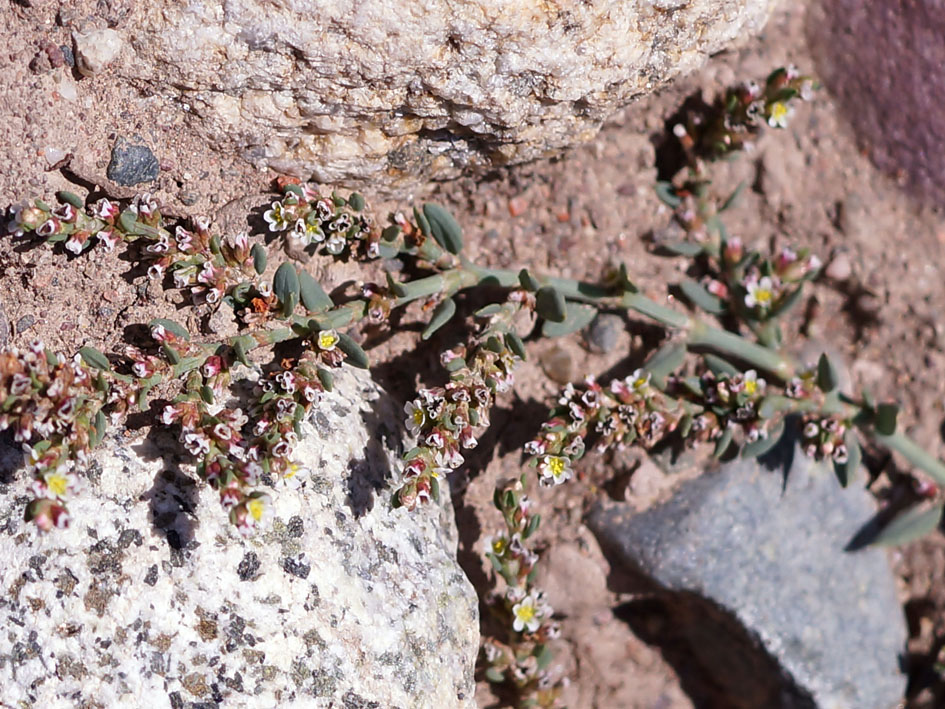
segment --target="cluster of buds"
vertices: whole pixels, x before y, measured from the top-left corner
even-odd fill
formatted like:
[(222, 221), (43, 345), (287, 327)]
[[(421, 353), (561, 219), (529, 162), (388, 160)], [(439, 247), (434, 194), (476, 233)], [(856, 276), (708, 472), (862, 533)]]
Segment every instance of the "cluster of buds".
[(546, 600), (543, 592), (535, 587), (532, 581), (538, 557), (525, 543), (539, 527), (540, 516), (534, 513), (534, 504), (526, 497), (521, 480), (512, 480), (496, 488), (493, 502), (505, 520), (505, 531), (485, 540), (485, 552), (494, 569), (505, 581), (505, 591), (494, 591), (487, 600), (488, 607), (508, 633), (504, 642), (496, 638), (483, 638), (483, 650), (487, 679), (495, 683), (505, 683), (515, 688), (521, 706), (555, 707), (563, 685), (553, 680), (548, 668), (552, 658), (548, 643), (559, 636), (560, 630), (553, 618), (553, 610)]
[(114, 420), (120, 420), (134, 400), (134, 389), (125, 378), (113, 374), (103, 356), (92, 349), (87, 350), (91, 365), (79, 353), (71, 360), (47, 350), (41, 342), (35, 342), (24, 350), (8, 350), (0, 353), (0, 430), (12, 429), (15, 440), (22, 444), (28, 456), (28, 467), (33, 477), (32, 490), (34, 498), (27, 507), (26, 519), (35, 522), (43, 531), (65, 527), (69, 524), (68, 501), (81, 488), (77, 467), (87, 464), (89, 451), (102, 439), (107, 424), (106, 409)]
[(732, 88), (711, 107), (690, 111), (682, 122), (675, 125), (673, 131), (689, 158), (690, 165), (695, 166), (700, 158), (716, 159), (735, 151), (749, 149), (763, 124), (775, 128), (786, 128), (793, 111), (793, 101), (798, 98), (804, 101), (811, 100), (816, 85), (812, 77), (801, 75), (795, 66), (776, 69), (766, 79), (763, 86), (752, 81)]
[(849, 421), (839, 415), (806, 414), (802, 419), (801, 438), (801, 446), (807, 456), (816, 460), (831, 460), (838, 464), (846, 464), (849, 458), (846, 442), (846, 436), (849, 426)]
[(482, 332), (471, 346), (470, 354), (464, 345), (441, 354), (441, 362), (450, 373), (450, 380), (445, 386), (419, 390), (418, 398), (405, 404), (406, 426), (419, 445), (406, 454), (402, 485), (395, 495), (396, 503), (409, 509), (438, 497), (439, 477), (459, 467), (464, 461), (461, 450), (475, 448), (478, 444), (476, 430), (489, 426), (489, 417), (496, 393), (507, 391), (513, 383), (513, 371), (524, 355), (524, 348), (516, 336), (510, 332), (510, 325), (516, 314), (531, 302), (518, 291), (514, 291), (506, 303), (495, 306), (496, 310), (490, 314)]
[(718, 280), (709, 275), (710, 282), (706, 289), (721, 298), (729, 295), (745, 306), (735, 311), (746, 310), (754, 318), (760, 320), (781, 312), (784, 304), (793, 300), (802, 283), (816, 277), (822, 266), (820, 259), (806, 249), (796, 250), (785, 246), (773, 258), (764, 259), (756, 252), (745, 253), (740, 240), (734, 238), (727, 241), (723, 247)]
[(316, 187), (289, 183), (285, 185), (283, 198), (272, 202), (263, 216), (270, 232), (283, 233), (290, 239), (304, 248), (312, 246), (336, 257), (349, 250), (353, 253), (360, 250), (365, 258), (376, 258), (380, 255), (379, 248), (380, 233), (369, 214), (363, 212), (365, 204), (363, 197), (357, 193), (351, 194), (347, 199), (335, 193), (328, 197), (321, 196)]
[(614, 379), (606, 389), (591, 376), (579, 388), (569, 383), (562, 393), (550, 419), (543, 424), (539, 436), (525, 445), (525, 452), (530, 458), (530, 465), (537, 466), (540, 482), (545, 485), (555, 485), (567, 481), (572, 475), (572, 464), (583, 456), (588, 439), (593, 438), (599, 451), (611, 448), (620, 449), (634, 443), (651, 446), (677, 427), (679, 420), (679, 413), (659, 389), (652, 384), (650, 373), (642, 368), (623, 379)]

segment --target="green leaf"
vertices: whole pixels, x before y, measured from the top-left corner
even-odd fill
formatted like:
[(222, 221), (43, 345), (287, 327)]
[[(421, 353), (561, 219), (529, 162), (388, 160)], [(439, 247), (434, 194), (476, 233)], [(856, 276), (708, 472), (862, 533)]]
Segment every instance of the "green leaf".
[(899, 409), (897, 405), (888, 403), (880, 403), (876, 409), (875, 426), (877, 432), (882, 435), (886, 436), (890, 436), (894, 434), (896, 430), (897, 418)]
[(171, 365), (175, 365), (180, 363), (181, 358), (179, 353), (172, 347), (167, 343), (162, 343), (161, 347), (164, 354), (166, 358)]
[(514, 333), (509, 332), (505, 334), (504, 339), (506, 345), (511, 352), (523, 360), (527, 359), (524, 344), (520, 337)]
[(189, 341), (190, 337), (189, 332), (182, 326), (174, 321), (163, 318), (151, 319), (148, 324), (151, 329), (159, 325), (179, 339), (186, 341)]
[(852, 430), (848, 430), (845, 435), (844, 444), (847, 449), (847, 461), (844, 463), (834, 463), (834, 469), (841, 487), (846, 488), (854, 478), (862, 460), (862, 450), (856, 435)]
[(674, 254), (687, 257), (695, 257), (703, 252), (703, 247), (695, 243), (684, 241), (677, 241), (675, 242), (666, 242), (658, 244), (659, 248)]
[(208, 405), (212, 405), (215, 399), (213, 391), (210, 387), (206, 385), (202, 385), (199, 391), (201, 399)]
[(661, 389), (664, 385), (666, 377), (680, 368), (685, 360), (686, 348), (682, 343), (671, 342), (664, 345), (645, 361), (644, 367), (651, 375), (654, 385)]
[(238, 361), (245, 366), (251, 367), (251, 363), (247, 356), (247, 350), (243, 339), (242, 337), (236, 339), (233, 343), (233, 348), (234, 354), (237, 360)]
[(743, 446), (741, 453), (741, 458), (756, 458), (762, 456), (776, 446), (781, 439), (785, 429), (785, 425), (782, 420), (773, 429), (766, 438), (760, 438)]
[(435, 332), (446, 324), (452, 318), (456, 311), (456, 306), (455, 301), (448, 297), (440, 302), (435, 309), (427, 326), (423, 331), (421, 335), (422, 340), (428, 340)]
[(85, 205), (83, 200), (77, 195), (69, 191), (62, 190), (56, 193), (56, 198), (62, 202), (69, 203), (77, 209), (83, 209)]
[(502, 305), (494, 303), (483, 307), (476, 311), (473, 316), (481, 318), (489, 317), (496, 314), (501, 311)]
[(539, 670), (543, 670), (549, 666), (553, 660), (553, 654), (548, 645), (542, 643), (537, 650), (537, 667)]
[(535, 514), (529, 521), (522, 535), (525, 540), (532, 535), (538, 528), (540, 524), (541, 518), (541, 514)]
[(570, 302), (566, 302), (566, 314), (563, 322), (555, 322), (547, 319), (542, 325), (542, 335), (549, 338), (562, 336), (570, 334), (585, 327), (591, 323), (598, 312), (596, 308), (590, 305)]
[(348, 205), (356, 212), (360, 212), (364, 209), (365, 205), (365, 199), (360, 193), (354, 192), (349, 196), (348, 201)]
[(685, 280), (678, 285), (686, 298), (694, 305), (714, 315), (721, 315), (725, 313), (727, 309), (723, 300), (707, 291), (702, 285), (692, 280)]
[(261, 244), (255, 244), (251, 250), (251, 254), (253, 261), (254, 268), (257, 274), (262, 274), (266, 269), (268, 259), (266, 248)]
[(734, 428), (727, 426), (718, 440), (714, 449), (713, 454), (714, 458), (721, 458), (728, 450), (732, 442), (734, 434)]
[(423, 236), (429, 236), (431, 233), (431, 226), (425, 215), (416, 207), (413, 208), (413, 213), (418, 226)]
[(355, 367), (366, 369), (369, 367), (369, 360), (363, 349), (349, 336), (343, 333), (338, 333), (339, 340), (338, 346), (341, 351), (345, 353), (347, 363)]
[(110, 363), (103, 353), (92, 347), (86, 346), (79, 349), (80, 356), (87, 365), (94, 368), (107, 371), (111, 371), (111, 367)]
[(540, 289), (540, 284), (531, 274), (527, 269), (524, 268), (520, 270), (518, 275), (519, 281), (522, 287), (526, 290), (531, 292), (535, 292)]
[[(488, 667), (485, 672), (485, 676), (488, 681), (494, 684), (501, 684), (506, 680), (503, 672), (495, 667)], [(496, 569), (501, 571), (501, 564), (500, 567)]]
[(440, 503), (440, 497), (439, 482), (435, 476), (430, 476), (430, 486), (431, 496), (435, 503)]
[(428, 203), (423, 205), (423, 213), (427, 220), (434, 240), (443, 248), (450, 253), (457, 254), (462, 250), (463, 246), (462, 230), (451, 214), (445, 208), (433, 203)]
[(718, 210), (718, 213), (722, 213), (733, 207), (742, 193), (746, 185), (746, 181), (741, 181), (735, 189)]
[(330, 392), (333, 390), (333, 374), (328, 370), (321, 367), (317, 369), (317, 376), (325, 391)]
[(283, 262), (276, 271), (273, 280), (273, 291), (279, 300), (283, 305), (283, 312), (286, 316), (291, 313), (295, 305), (298, 301), (300, 285), (296, 269), (290, 262)]
[(125, 209), (119, 216), (118, 225), (121, 230), (132, 235), (135, 231), (137, 226), (137, 215), (129, 209)]
[(567, 311), (565, 298), (561, 292), (552, 286), (545, 286), (538, 290), (536, 294), (536, 311), (544, 319), (559, 323), (564, 322), (567, 316)]
[(942, 506), (925, 507), (917, 506), (897, 516), (893, 521), (886, 525), (872, 541), (873, 545), (894, 546), (904, 544), (924, 536), (937, 528), (942, 518), (943, 510)]
[(96, 413), (93, 423), (93, 429), (91, 432), (90, 441), (91, 447), (95, 447), (103, 440), (107, 425), (106, 417), (100, 408)]
[[(836, 389), (838, 385), (839, 379), (838, 373), (835, 366), (830, 360), (824, 352), (818, 360), (817, 371), (817, 385), (824, 392), (828, 393)], [(893, 421), (893, 431), (895, 426)]]
[(796, 288), (780, 299), (776, 306), (769, 311), (766, 319), (771, 320), (777, 318), (787, 313), (801, 301), (803, 293), (803, 286), (799, 284)]
[(326, 310), (333, 307), (334, 303), (316, 280), (305, 269), (298, 272), (299, 289), (303, 306), (310, 312), (318, 312)]
[(445, 366), (446, 370), (451, 373), (459, 370), (465, 368), (467, 364), (464, 358), (460, 357), (455, 357), (447, 362)]
[(708, 353), (703, 356), (705, 364), (714, 375), (719, 376), (733, 376), (738, 373), (738, 369), (725, 359), (717, 355)]
[(668, 181), (657, 181), (654, 187), (656, 193), (659, 199), (667, 205), (675, 209), (681, 204), (682, 200), (676, 195), (674, 186)]

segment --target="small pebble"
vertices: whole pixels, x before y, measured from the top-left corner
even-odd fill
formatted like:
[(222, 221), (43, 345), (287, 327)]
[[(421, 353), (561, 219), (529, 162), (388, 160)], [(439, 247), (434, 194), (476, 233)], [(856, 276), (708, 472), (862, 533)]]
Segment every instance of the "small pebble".
[(199, 196), (196, 192), (192, 191), (183, 191), (179, 193), (179, 198), (182, 204), (186, 206), (192, 206), (198, 202)]
[(150, 149), (144, 145), (134, 145), (124, 138), (120, 136), (112, 149), (111, 158), (106, 171), (107, 178), (123, 186), (131, 186), (156, 180), (160, 171), (159, 162)]
[(522, 197), (515, 197), (508, 201), (508, 209), (511, 216), (516, 217), (522, 214), (526, 211), (528, 204), (526, 200)]
[(62, 54), (64, 62), (67, 66), (71, 67), (75, 67), (75, 59), (74, 54), (71, 47), (66, 45), (62, 45), (58, 48)]
[(612, 351), (616, 348), (620, 334), (624, 329), (624, 321), (619, 315), (603, 313), (597, 315), (585, 331), (584, 336), (587, 347), (590, 351), (597, 353), (607, 353)]
[(26, 315), (17, 320), (16, 329), (17, 333), (21, 333), (25, 332), (31, 328), (35, 323), (35, 318), (31, 315)]
[(83, 76), (92, 76), (100, 73), (113, 61), (117, 58), (122, 48), (122, 38), (114, 29), (101, 29), (83, 33), (73, 33), (73, 38), (75, 45), (75, 60), (78, 69)]
[(846, 281), (852, 274), (852, 265), (847, 254), (840, 252), (834, 255), (824, 272), (827, 277), (836, 281)]
[(571, 355), (568, 351), (559, 345), (555, 345), (544, 353), (541, 357), (541, 364), (545, 373), (550, 379), (559, 384), (564, 385), (573, 380), (573, 363)]

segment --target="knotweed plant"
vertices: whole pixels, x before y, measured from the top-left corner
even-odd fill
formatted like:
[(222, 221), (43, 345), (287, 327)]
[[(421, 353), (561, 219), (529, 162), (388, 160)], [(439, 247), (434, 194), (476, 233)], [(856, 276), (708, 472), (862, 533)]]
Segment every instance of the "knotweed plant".
[[(271, 479), (291, 488), (306, 472), (293, 453), (303, 423), (342, 366), (368, 367), (368, 357), (356, 340), (359, 326), (387, 327), (393, 312), (419, 302), (426, 321), (422, 339), (462, 317), (455, 295), (475, 288), (490, 303), (474, 313), (471, 334), (443, 351), (444, 383), (422, 389), (404, 407), (405, 427), (417, 444), (405, 453), (392, 504), (415, 511), (437, 501), (441, 479), (464, 463), (464, 452), (477, 446), (497, 398), (508, 390), (527, 352), (523, 340), (570, 335), (589, 324), (600, 310), (624, 310), (664, 327), (667, 341), (632, 375), (604, 383), (592, 376), (566, 387), (524, 451), (539, 486), (565, 485), (587, 450), (711, 444), (717, 457), (764, 455), (795, 425), (806, 455), (831, 462), (842, 485), (849, 484), (861, 461), (864, 438), (898, 453), (941, 485), (945, 483), (945, 466), (900, 431), (897, 406), (874, 401), (868, 393), (842, 392), (836, 366), (825, 356), (810, 364), (798, 363), (785, 349), (781, 323), (821, 267), (816, 255), (788, 248), (765, 256), (728, 234), (720, 217), (737, 199), (738, 189), (717, 205), (706, 168), (714, 160), (747, 149), (763, 127), (784, 128), (798, 98), (807, 100), (815, 83), (791, 68), (776, 70), (763, 84), (737, 86), (713, 105), (687, 115), (672, 131), (685, 157), (684, 175), (656, 186), (686, 237), (659, 247), (688, 259), (691, 277), (673, 286), (693, 308), (687, 313), (642, 295), (625, 265), (616, 265), (596, 284), (514, 269), (492, 269), (474, 263), (464, 255), (462, 230), (448, 211), (433, 203), (392, 215), (382, 229), (359, 194), (325, 196), (315, 187), (283, 179), (281, 195), (264, 209), (265, 235), (281, 237), (287, 251), (367, 262), (379, 258), (400, 258), (406, 267), (399, 274), (330, 295), (307, 271), (284, 259), (270, 267), (271, 251), (256, 234), (215, 235), (209, 219), (168, 220), (154, 197), (144, 194), (127, 203), (103, 198), (91, 205), (72, 193), (60, 193), (58, 207), (39, 200), (11, 208), (11, 238), (40, 241), (84, 259), (94, 250), (121, 250), (162, 287), (185, 292), (199, 315), (229, 308), (239, 334), (216, 340), (197, 337), (172, 319), (148, 322), (149, 342), (111, 345), (109, 355), (87, 346), (72, 356), (52, 352), (39, 342), (0, 352), (0, 423), (22, 445), (33, 492), (24, 515), (45, 532), (69, 525), (69, 501), (80, 493), (91, 450), (131, 411), (161, 399), (158, 422), (175, 430), (199, 477), (215, 491), (229, 520), (241, 534), (253, 534), (272, 516), (271, 495), (260, 484)], [(557, 633), (552, 610), (534, 583), (538, 555), (530, 545), (540, 519), (528, 492), (529, 468), (519, 479), (499, 485), (494, 499), (505, 525), (486, 545), (497, 583), (487, 602), (502, 631), (484, 639), (481, 668), (486, 678), (510, 690), (518, 706), (556, 706), (564, 684), (551, 676), (549, 642)], [(882, 531), (876, 541), (896, 544), (934, 528), (942, 518), (941, 503), (908, 511)], [(236, 382), (251, 380), (251, 396), (237, 396)]]

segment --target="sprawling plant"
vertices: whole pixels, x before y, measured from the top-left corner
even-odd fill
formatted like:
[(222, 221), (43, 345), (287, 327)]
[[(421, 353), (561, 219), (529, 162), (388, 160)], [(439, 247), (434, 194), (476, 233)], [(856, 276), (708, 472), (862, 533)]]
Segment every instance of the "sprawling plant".
[[(160, 286), (184, 291), (203, 314), (226, 307), (238, 325), (238, 334), (218, 340), (199, 339), (171, 319), (148, 322), (151, 341), (142, 347), (116, 344), (108, 355), (87, 346), (70, 358), (38, 343), (0, 353), (0, 422), (24, 447), (34, 497), (24, 513), (44, 531), (69, 525), (69, 501), (80, 492), (89, 452), (133, 409), (147, 410), (157, 394), (171, 400), (159, 413), (160, 425), (176, 428), (198, 476), (215, 490), (230, 522), (249, 536), (271, 516), (271, 496), (262, 488), (263, 479), (297, 480), (303, 465), (293, 455), (303, 419), (333, 385), (333, 372), (343, 365), (367, 367), (370, 362), (354, 335), (358, 325), (387, 326), (393, 312), (419, 302), (428, 319), (424, 339), (458, 316), (457, 293), (474, 289), (491, 302), (474, 314), (470, 337), (442, 353), (443, 384), (423, 389), (405, 407), (406, 427), (417, 444), (406, 453), (392, 502), (412, 510), (438, 500), (439, 480), (464, 462), (463, 452), (477, 446), (497, 397), (508, 390), (527, 350), (522, 339), (565, 336), (586, 327), (600, 310), (625, 310), (665, 327), (667, 340), (632, 376), (605, 383), (592, 376), (565, 388), (523, 452), (540, 485), (566, 483), (586, 451), (636, 446), (712, 444), (716, 456), (761, 456), (774, 446), (789, 426), (797, 426), (805, 454), (832, 462), (841, 485), (849, 484), (861, 461), (864, 438), (898, 453), (941, 485), (945, 483), (945, 466), (899, 430), (897, 407), (862, 393), (842, 392), (836, 367), (826, 355), (808, 366), (784, 352), (782, 322), (822, 265), (815, 255), (787, 248), (766, 256), (728, 234), (720, 217), (737, 201), (738, 190), (717, 202), (707, 166), (746, 148), (765, 126), (784, 127), (797, 98), (808, 99), (815, 82), (790, 68), (774, 71), (762, 85), (746, 84), (685, 115), (672, 131), (686, 159), (679, 175), (656, 186), (686, 237), (658, 247), (691, 261), (691, 278), (674, 285), (693, 309), (686, 313), (639, 293), (624, 265), (615, 266), (596, 284), (528, 271), (482, 267), (464, 256), (462, 230), (449, 212), (434, 203), (393, 215), (383, 228), (371, 216), (361, 195), (322, 194), (314, 187), (283, 179), (281, 196), (263, 213), (268, 232), (298, 249), (332, 258), (401, 258), (410, 277), (365, 284), (359, 291), (328, 294), (309, 273), (286, 259), (273, 269), (264, 241), (244, 234), (214, 235), (209, 219), (167, 220), (153, 197), (143, 194), (128, 204), (106, 199), (90, 204), (70, 193), (60, 193), (56, 208), (40, 200), (11, 209), (13, 238), (37, 239), (81, 257), (95, 249), (124, 249)], [(484, 677), (512, 690), (519, 706), (556, 706), (563, 684), (549, 673), (550, 642), (558, 633), (552, 610), (535, 584), (537, 509), (528, 494), (529, 469), (517, 479), (500, 483), (493, 498), (505, 527), (487, 541), (486, 552), (495, 572), (495, 588), (486, 600), (504, 634), (483, 639)], [(941, 504), (915, 508), (888, 525), (877, 540), (894, 544), (935, 528), (942, 516)], [(249, 378), (256, 384), (249, 402), (235, 407), (234, 382)]]

